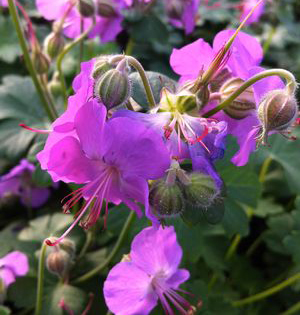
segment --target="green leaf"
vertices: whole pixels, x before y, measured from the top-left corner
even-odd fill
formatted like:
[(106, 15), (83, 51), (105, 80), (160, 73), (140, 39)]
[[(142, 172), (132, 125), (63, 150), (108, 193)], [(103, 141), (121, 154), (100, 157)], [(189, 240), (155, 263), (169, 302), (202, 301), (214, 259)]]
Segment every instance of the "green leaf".
[(0, 26), (1, 32), (0, 53), (0, 59), (8, 63), (11, 63), (15, 61), (17, 57), (21, 55), (21, 51), (20, 47), (18, 43), (18, 38), (16, 33), (14, 29), (14, 26), (12, 20), (9, 16), (7, 17), (0, 15)]
[(263, 199), (259, 200), (257, 207), (254, 208), (253, 211), (254, 214), (259, 217), (264, 218), (268, 216), (278, 214), (283, 212), (284, 210), (283, 206), (282, 206), (279, 204), (274, 202), (274, 200), (270, 199)]
[(8, 308), (4, 306), (0, 306), (0, 315), (10, 315), (11, 314), (11, 310)]
[(271, 147), (265, 148), (260, 148), (261, 154), (265, 157), (269, 157), (276, 161), (283, 167), (287, 182), (291, 190), (296, 193), (299, 193), (300, 189), (300, 180), (299, 182), (300, 174), (300, 160), (299, 156), (300, 140), (299, 138), (300, 134), (300, 128), (295, 128), (292, 133), (298, 137), (298, 139), (294, 141), (288, 140), (279, 134), (275, 134), (270, 137), (269, 142)]
[(16, 283), (15, 281), (8, 289), (8, 299), (9, 301), (13, 301), (16, 307), (21, 308), (29, 308), (34, 307), (35, 303), (36, 295), (36, 289), (37, 279), (32, 277), (21, 277), (16, 279)]
[[(39, 99), (37, 95), (31, 79), (27, 77), (9, 76), (3, 77), (3, 83), (0, 87), (0, 150), (3, 154), (11, 159), (16, 160), (20, 159), (29, 148), (35, 138), (37, 138), (37, 134), (23, 129), (17, 125), (24, 123), (34, 128), (41, 129), (48, 128), (49, 122), (45, 115), (45, 111), (41, 108)], [(39, 139), (44, 136), (39, 135)]]
[(41, 187), (48, 187), (53, 185), (53, 183), (50, 176), (48, 172), (42, 170), (40, 165), (37, 165), (32, 175), (32, 179), (36, 186)]
[[(160, 96), (162, 88), (165, 87), (174, 92), (176, 88), (176, 82), (164, 75), (157, 72), (147, 71), (146, 70), (146, 74), (150, 82), (151, 87), (154, 95), (155, 101), (158, 104), (160, 100)], [(145, 90), (142, 81), (138, 72), (132, 72), (129, 77), (132, 84), (132, 98), (141, 106), (145, 109), (149, 109), (149, 107)]]
[(283, 243), (287, 250), (291, 255), (293, 259), (293, 260), (296, 264), (300, 264), (300, 246), (299, 248), (300, 240), (300, 231), (293, 231), (291, 235), (286, 236), (283, 240)]
[(225, 203), (225, 213), (224, 218), (222, 223), (223, 223), (224, 228), (230, 236), (234, 235), (235, 234), (241, 234), (239, 235), (244, 236), (248, 235), (249, 231), (249, 221), (247, 216), (244, 210), (236, 201), (231, 199), (232, 198), (226, 198)]

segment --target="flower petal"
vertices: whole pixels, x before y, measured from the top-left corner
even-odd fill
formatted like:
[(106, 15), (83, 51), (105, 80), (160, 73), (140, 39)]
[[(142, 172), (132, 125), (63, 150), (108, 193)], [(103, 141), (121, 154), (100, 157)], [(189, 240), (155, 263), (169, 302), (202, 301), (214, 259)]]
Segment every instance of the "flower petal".
[(134, 239), (132, 243), (130, 255), (133, 263), (148, 274), (151, 275), (155, 275), (159, 272), (163, 272), (166, 279), (173, 276), (179, 266), (182, 256), (182, 250), (176, 239), (176, 234), (173, 227), (168, 227), (162, 228), (161, 226), (157, 229), (153, 227), (146, 228), (139, 233)]
[(67, 10), (70, 4), (69, 5), (69, 0), (57, 0), (53, 1), (45, 0), (36, 0), (36, 5), (38, 10), (46, 20), (57, 20), (61, 18), (66, 10)]
[(189, 279), (190, 275), (189, 271), (185, 269), (179, 269), (167, 280), (167, 284), (174, 289), (177, 289), (180, 285), (182, 283)]
[(0, 259), (0, 266), (4, 266), (1, 268), (6, 268), (11, 270), (15, 276), (22, 276), (26, 275), (29, 269), (28, 259), (26, 255), (23, 253), (19, 251), (14, 251), (7, 254), (7, 255)]
[(104, 295), (107, 306), (115, 315), (148, 315), (157, 303), (157, 297), (156, 293), (152, 291), (151, 282), (151, 278), (143, 271), (136, 266), (131, 262), (121, 262), (111, 269), (105, 282), (104, 283)]

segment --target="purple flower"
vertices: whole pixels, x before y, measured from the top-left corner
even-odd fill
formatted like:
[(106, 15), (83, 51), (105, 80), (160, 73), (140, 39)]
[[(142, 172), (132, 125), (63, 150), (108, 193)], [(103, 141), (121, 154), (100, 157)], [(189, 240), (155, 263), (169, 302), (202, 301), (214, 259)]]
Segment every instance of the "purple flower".
[[(93, 21), (92, 17), (88, 17), (82, 18), (76, 6), (76, 0), (57, 0), (53, 1), (45, 0), (36, 0), (36, 5), (38, 10), (45, 19), (59, 21), (66, 15), (63, 28), (65, 35), (71, 38), (75, 38), (81, 34), (81, 19), (83, 23), (83, 31), (87, 30), (92, 25)], [(111, 0), (113, 12), (112, 16), (106, 17), (99, 15), (95, 15), (96, 24), (89, 34), (89, 38), (93, 38), (99, 36), (102, 42), (106, 42), (114, 40), (117, 35), (122, 29), (121, 25), (123, 18), (120, 11), (126, 6), (123, 0)], [(98, 2), (95, 0), (95, 8)]]
[[(173, 69), (177, 74), (181, 75), (180, 82), (183, 83), (190, 80), (196, 79), (203, 71), (207, 70), (214, 58), (233, 34), (235, 30), (226, 30), (218, 33), (214, 39), (212, 47), (202, 39), (200, 39), (180, 49), (174, 49), (170, 59), (170, 63)], [(255, 74), (265, 69), (258, 67), (263, 57), (263, 51), (258, 41), (253, 37), (243, 32), (239, 32), (231, 47), (230, 53), (224, 70), (227, 71), (227, 79), (235, 77), (247, 80)], [(230, 117), (221, 111), (210, 118), (220, 121), (227, 122), (227, 132), (237, 138), (240, 149), (235, 155), (232, 160), (236, 165), (241, 166), (247, 163), (250, 154), (255, 148), (255, 144), (256, 128), (259, 123), (257, 116), (256, 111), (247, 117), (241, 120), (237, 120)], [(263, 95), (273, 89), (278, 89), (282, 87), (283, 83), (278, 77), (273, 76), (264, 79), (253, 85), (254, 102), (258, 105)], [(204, 113), (216, 106), (216, 102), (212, 102), (201, 111)], [(218, 74), (216, 74), (215, 80), (218, 81)]]
[(189, 278), (189, 272), (184, 269), (178, 269), (182, 256), (182, 250), (176, 239), (176, 234), (173, 227), (168, 227), (156, 229), (152, 227), (148, 227), (141, 231), (133, 240), (129, 256), (130, 261), (121, 262), (112, 268), (104, 284), (104, 297), (109, 309), (115, 314), (120, 315), (148, 315), (157, 304), (159, 299), (167, 315), (168, 314), (175, 314), (169, 303), (170, 302), (183, 314), (187, 314), (191, 306), (184, 298), (179, 295), (176, 291), (185, 292), (179, 289), (179, 285), (184, 282)]
[(0, 277), (4, 283), (5, 287), (6, 288), (14, 282), (15, 282), (16, 278), (17, 277), (26, 275), (29, 269), (29, 265), (28, 260), (26, 255), (19, 251), (13, 251), (0, 259)]
[[(240, 21), (243, 21), (245, 17), (249, 14), (253, 7), (257, 4), (258, 0), (243, 0), (242, 3), (241, 8), (241, 12)], [(265, 4), (264, 2), (261, 2), (255, 10), (249, 19), (247, 20), (246, 25), (249, 25), (254, 22), (258, 22), (261, 16), (264, 12)]]
[(148, 185), (147, 180), (161, 178), (170, 163), (169, 155), (160, 136), (155, 132), (140, 123), (128, 118), (118, 118), (106, 121), (106, 108), (95, 100), (86, 103), (78, 110), (72, 123), (72, 129), (67, 133), (52, 132), (47, 142), (51, 141), (51, 146), (46, 144), (45, 149), (39, 153), (37, 157), (43, 168), (49, 172), (54, 181), (61, 180), (65, 182), (72, 182), (85, 185), (74, 193), (63, 209), (67, 211), (82, 198), (86, 199), (86, 203), (78, 214), (76, 219), (72, 225), (56, 243), (60, 241), (84, 215), (91, 206), (88, 216), (82, 222), (82, 226), (87, 228), (94, 224), (99, 217), (104, 200), (106, 200), (106, 214), (109, 201), (118, 204), (123, 201), (128, 207), (137, 212), (138, 216), (143, 215), (136, 201), (145, 205), (145, 213), (151, 219), (156, 220), (149, 212), (148, 197)]
[(7, 0), (0, 0), (0, 6), (4, 7), (8, 7), (8, 4)]
[(20, 161), (19, 165), (15, 166), (10, 172), (0, 177), (0, 197), (3, 198), (10, 195), (20, 196), (21, 201), (24, 205), (29, 206), (36, 208), (44, 204), (48, 199), (50, 194), (49, 189), (37, 187), (32, 181), (31, 178), (33, 172), (35, 168), (33, 164), (30, 163), (24, 159)]
[(176, 27), (183, 27), (186, 34), (191, 34), (195, 27), (196, 14), (197, 16), (200, 0), (164, 0), (167, 13), (169, 17), (171, 23)]

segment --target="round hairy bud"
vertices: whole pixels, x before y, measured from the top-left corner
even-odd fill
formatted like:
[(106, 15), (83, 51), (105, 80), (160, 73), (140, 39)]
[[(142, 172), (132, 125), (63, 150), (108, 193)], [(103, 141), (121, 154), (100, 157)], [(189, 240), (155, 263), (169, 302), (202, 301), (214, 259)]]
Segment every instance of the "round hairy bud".
[(266, 136), (269, 131), (284, 131), (290, 127), (297, 117), (298, 112), (298, 108), (296, 100), (294, 96), (289, 94), (287, 90), (275, 90), (266, 94), (266, 95), (261, 102), (258, 109), (258, 116), (262, 124)]
[(76, 250), (76, 248), (75, 243), (71, 240), (67, 238), (65, 238), (59, 243), (59, 247), (70, 255), (71, 258), (74, 258)]
[(51, 94), (55, 97), (57, 97), (61, 95), (62, 93), (62, 88), (61, 83), (59, 79), (59, 75), (58, 72), (55, 72), (51, 80), (47, 85), (48, 88)]
[(58, 249), (56, 249), (50, 253), (47, 258), (46, 263), (47, 269), (52, 273), (62, 278), (64, 278), (68, 272), (72, 260), (70, 256), (66, 251)]
[(44, 53), (39, 50), (41, 49), (35, 49), (37, 50), (33, 50), (32, 56), (32, 60), (37, 73), (39, 74), (43, 74), (48, 73), (49, 68), (50, 64), (50, 60), (49, 59)]
[(97, 0), (97, 14), (103, 17), (110, 18), (115, 17), (119, 14), (118, 13), (116, 9), (116, 3), (115, 3), (111, 0)]
[(55, 59), (62, 51), (64, 49), (65, 41), (64, 37), (61, 32), (52, 32), (45, 38), (44, 45), (45, 51), (48, 56), (52, 59)]
[(215, 199), (219, 195), (220, 191), (216, 186), (216, 184), (212, 177), (198, 172), (194, 172), (189, 175), (190, 182), (184, 186), (184, 194), (187, 201), (196, 206), (205, 208), (210, 206)]
[(105, 56), (101, 56), (96, 59), (92, 72), (92, 78), (95, 80), (99, 79), (103, 74), (110, 70), (114, 68), (112, 64), (108, 61), (110, 56), (103, 55)]
[(203, 86), (199, 88), (195, 95), (196, 95), (197, 105), (198, 109), (202, 109), (209, 101), (210, 97), (210, 93), (209, 89), (207, 85), (203, 85)]
[(149, 197), (149, 201), (152, 208), (153, 213), (159, 218), (163, 218), (172, 217), (179, 215), (184, 211), (185, 207), (185, 203), (183, 194), (179, 183), (175, 182), (169, 186), (164, 180), (159, 180), (154, 182), (154, 183), (150, 190)]
[(108, 109), (121, 105), (127, 102), (130, 97), (131, 85), (126, 71), (115, 69), (111, 69), (103, 74), (95, 83), (94, 88), (94, 93), (96, 97), (98, 97), (99, 101), (103, 103)]
[(83, 17), (90, 17), (94, 15), (95, 13), (95, 8), (94, 1), (92, 0), (80, 0), (77, 2), (77, 6), (78, 10)]
[[(241, 119), (245, 118), (251, 114), (256, 108), (253, 89), (252, 87), (249, 87), (236, 98), (227, 106), (223, 109), (226, 114), (232, 118), (237, 119)], [(221, 95), (221, 101), (223, 101), (229, 97), (233, 93), (242, 85), (244, 81), (239, 78), (232, 78), (223, 84), (220, 91)]]

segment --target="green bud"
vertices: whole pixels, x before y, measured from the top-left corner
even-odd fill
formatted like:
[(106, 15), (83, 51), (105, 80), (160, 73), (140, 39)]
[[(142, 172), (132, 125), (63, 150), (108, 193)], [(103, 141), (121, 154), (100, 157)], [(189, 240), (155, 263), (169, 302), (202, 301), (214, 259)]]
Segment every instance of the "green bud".
[(62, 278), (64, 278), (67, 274), (71, 265), (72, 261), (71, 257), (70, 256), (66, 251), (58, 249), (54, 249), (48, 256), (46, 262), (47, 269), (52, 273)]
[[(236, 98), (227, 106), (223, 109), (226, 114), (232, 118), (237, 119), (241, 119), (245, 118), (251, 114), (256, 108), (253, 89), (252, 87), (248, 87), (247, 89)], [(221, 101), (223, 101), (229, 97), (233, 93), (242, 85), (244, 81), (239, 78), (232, 78), (223, 84), (220, 91), (221, 95)]]
[(184, 195), (186, 200), (197, 207), (201, 207), (205, 208), (210, 206), (214, 200), (220, 193), (212, 177), (198, 172), (192, 172), (189, 176), (190, 182), (184, 186)]
[(95, 8), (94, 1), (92, 0), (78, 0), (77, 6), (78, 10), (83, 17), (90, 17), (94, 15), (95, 13)]
[(111, 69), (103, 74), (95, 83), (94, 88), (94, 93), (96, 97), (98, 97), (99, 101), (103, 103), (109, 110), (114, 107), (119, 106), (127, 102), (130, 97), (131, 91), (131, 86), (130, 81), (128, 77), (127, 71), (120, 70), (116, 69)]
[(57, 32), (52, 32), (45, 38), (44, 45), (46, 54), (52, 59), (54, 59), (63, 51), (65, 43), (65, 41), (64, 37), (61, 32), (55, 33)]
[(103, 74), (110, 70), (114, 68), (112, 64), (109, 63), (109, 58), (112, 56), (102, 55), (104, 56), (100, 56), (96, 59), (92, 72), (92, 78), (95, 80), (99, 79)]
[(198, 109), (202, 109), (209, 101), (210, 97), (210, 93), (209, 89), (207, 85), (200, 87), (198, 91), (197, 91), (195, 95), (196, 95), (197, 105)]
[(58, 96), (62, 95), (62, 88), (61, 83), (59, 79), (59, 74), (56, 72), (55, 71), (51, 80), (48, 84), (47, 86), (51, 94), (55, 97), (60, 97)]
[(35, 68), (38, 74), (44, 74), (48, 73), (49, 68), (50, 64), (50, 60), (49, 59), (44, 53), (39, 50), (41, 49), (34, 49), (32, 53), (32, 60)]
[(110, 18), (114, 17), (118, 15), (118, 13), (116, 9), (116, 4), (111, 0), (97, 0), (97, 14), (103, 17)]
[(261, 122), (262, 126), (262, 134), (260, 138), (263, 142), (267, 142), (268, 132), (272, 131), (283, 132), (287, 130), (293, 123), (297, 117), (298, 113), (298, 109), (297, 102), (294, 95), (290, 95), (287, 90), (278, 90), (270, 91), (262, 100), (259, 106), (258, 111), (258, 116)]
[(76, 250), (75, 243), (71, 240), (67, 238), (65, 238), (59, 243), (59, 247), (70, 255), (71, 258), (74, 258)]
[(162, 218), (173, 217), (179, 215), (184, 211), (185, 207), (185, 203), (180, 184), (176, 183), (169, 185), (163, 180), (159, 180), (154, 182), (154, 183), (150, 190), (149, 197), (149, 201), (152, 208), (153, 212), (158, 218)]

